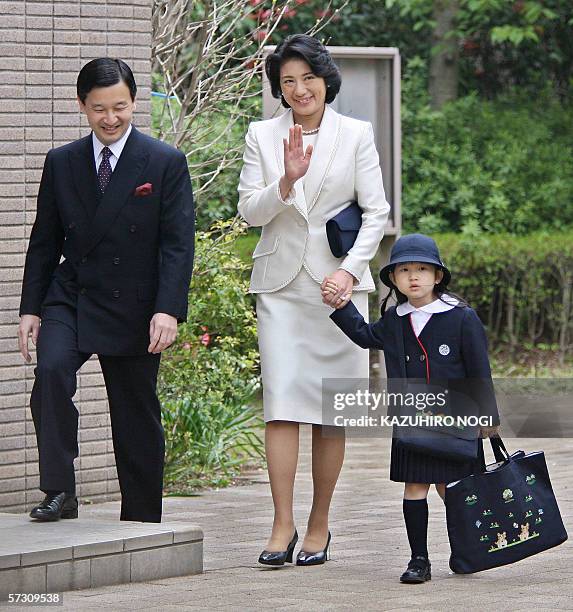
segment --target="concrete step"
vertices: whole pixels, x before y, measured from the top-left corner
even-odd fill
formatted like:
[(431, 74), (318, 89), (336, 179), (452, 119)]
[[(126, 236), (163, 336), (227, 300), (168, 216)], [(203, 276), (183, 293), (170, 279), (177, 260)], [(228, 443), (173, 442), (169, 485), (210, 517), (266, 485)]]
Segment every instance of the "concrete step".
[(8, 593), (50, 593), (201, 573), (203, 569), (203, 532), (197, 525), (176, 521), (157, 524), (80, 517), (81, 518), (64, 520), (51, 523), (33, 521), (26, 514), (0, 514), (0, 601), (6, 601)]

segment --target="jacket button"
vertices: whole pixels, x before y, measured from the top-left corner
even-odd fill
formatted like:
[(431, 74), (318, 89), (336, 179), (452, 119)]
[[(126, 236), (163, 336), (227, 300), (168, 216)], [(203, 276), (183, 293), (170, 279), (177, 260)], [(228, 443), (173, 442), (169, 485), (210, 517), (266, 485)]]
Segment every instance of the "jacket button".
[(80, 261), (81, 261), (82, 264), (85, 264), (87, 261), (87, 257), (85, 256), (83, 257), (82, 257)]
[(421, 354), (419, 358), (420, 361), (424, 361), (425, 359), (425, 355), (423, 354)]
[(80, 290), (80, 294), (83, 295), (85, 295), (87, 292), (86, 288), (82, 287)]
[(131, 225), (129, 229), (130, 233), (135, 233), (137, 229), (137, 226), (135, 225)]
[(75, 222), (71, 222), (70, 224), (69, 222), (68, 228), (70, 229), (74, 229), (76, 226)]
[(406, 361), (410, 361), (410, 355), (406, 355)]
[(120, 258), (118, 257), (114, 257), (113, 259), (113, 263), (114, 265), (118, 265), (120, 262)]
[(120, 291), (118, 290), (114, 290), (113, 289), (112, 294), (114, 298), (119, 298), (120, 296)]

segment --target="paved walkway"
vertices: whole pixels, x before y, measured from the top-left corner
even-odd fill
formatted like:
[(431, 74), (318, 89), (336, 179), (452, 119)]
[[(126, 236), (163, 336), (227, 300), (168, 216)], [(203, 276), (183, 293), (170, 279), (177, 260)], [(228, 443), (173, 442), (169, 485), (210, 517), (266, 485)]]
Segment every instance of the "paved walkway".
[[(205, 572), (201, 575), (65, 593), (63, 610), (205, 610), (230, 610), (237, 611), (277, 609), (384, 611), (420, 609), (442, 611), (450, 609), (541, 610), (573, 610), (573, 546), (570, 541), (556, 548), (513, 565), (469, 576), (451, 575), (447, 564), (449, 553), (443, 504), (434, 490), (430, 496), (429, 546), (433, 569), (433, 581), (420, 585), (401, 585), (398, 578), (409, 558), (409, 550), (402, 518), (402, 485), (388, 481), (389, 440), (353, 439), (348, 441), (347, 458), (335, 496), (331, 522), (333, 559), (322, 566), (305, 568), (288, 565), (278, 569), (265, 568), (255, 563), (271, 527), (272, 507), (266, 473), (251, 475), (243, 486), (208, 492), (196, 497), (166, 499), (164, 508), (169, 520), (193, 521), (204, 529)], [(545, 450), (549, 468), (566, 527), (573, 538), (573, 440), (505, 440), (509, 450)], [(301, 457), (295, 497), (297, 522), (301, 542), (312, 492), (309, 468), (309, 429), (301, 430)], [(114, 502), (80, 509), (84, 516), (118, 516), (119, 504)]]

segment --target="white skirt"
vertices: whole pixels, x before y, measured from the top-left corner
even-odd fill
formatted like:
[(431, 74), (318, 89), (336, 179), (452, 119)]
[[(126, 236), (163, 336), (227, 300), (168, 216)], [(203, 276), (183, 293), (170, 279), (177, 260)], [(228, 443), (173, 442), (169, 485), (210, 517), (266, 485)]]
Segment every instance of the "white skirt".
[[(322, 380), (344, 378), (367, 379), (369, 375), (369, 351), (361, 348), (344, 335), (329, 317), (333, 309), (322, 302), (320, 286), (303, 267), (294, 280), (285, 287), (275, 292), (256, 294), (257, 325), (262, 377), (264, 414), (264, 421), (282, 420), (316, 424), (323, 424), (322, 405)], [(352, 301), (368, 322), (368, 292), (353, 292)]]

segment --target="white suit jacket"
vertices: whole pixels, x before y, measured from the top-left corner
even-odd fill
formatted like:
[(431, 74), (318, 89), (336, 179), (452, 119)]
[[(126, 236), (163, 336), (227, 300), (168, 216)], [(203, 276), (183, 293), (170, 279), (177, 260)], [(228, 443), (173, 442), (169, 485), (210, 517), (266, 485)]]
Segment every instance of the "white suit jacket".
[[(360, 281), (355, 290), (374, 290), (375, 286), (368, 265), (380, 243), (390, 208), (386, 200), (380, 166), (371, 124), (338, 114), (327, 105), (322, 120), (309, 168), (305, 176), (297, 181), (285, 201), (280, 198), (279, 181), (284, 172), (283, 138), (288, 138), (288, 130), (294, 123), (291, 109), (276, 118), (251, 123), (248, 130), (239, 187), (238, 211), (250, 226), (262, 226), (262, 234), (253, 254), (254, 262), (249, 290), (253, 293), (274, 292), (289, 284), (304, 266), (314, 280), (319, 283), (338, 268), (345, 269)], [(335, 258), (330, 251), (325, 228), (326, 221), (346, 207), (353, 200), (357, 200), (363, 211), (361, 228), (355, 243), (344, 258)]]

